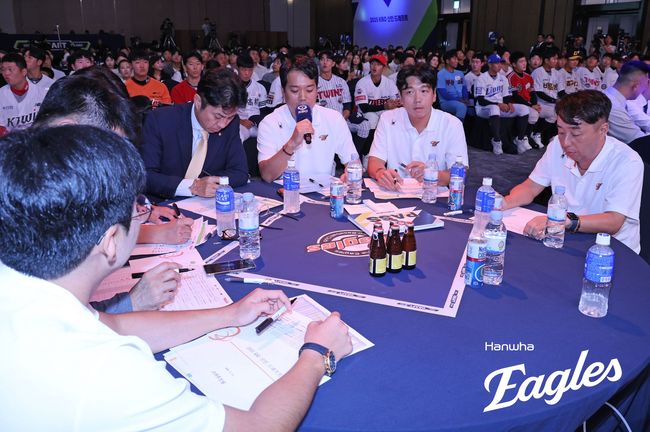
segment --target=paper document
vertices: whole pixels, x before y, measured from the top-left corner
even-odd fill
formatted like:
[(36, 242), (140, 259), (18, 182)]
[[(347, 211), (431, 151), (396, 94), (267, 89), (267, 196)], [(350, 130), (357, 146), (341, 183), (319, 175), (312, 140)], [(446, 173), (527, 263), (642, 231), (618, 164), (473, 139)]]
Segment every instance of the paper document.
[(359, 214), (351, 214), (347, 216), (349, 220), (367, 234), (371, 236), (375, 222), (381, 222), (384, 232), (388, 234), (390, 227), (390, 223), (394, 221), (400, 222), (413, 222), (415, 231), (436, 228), (440, 228), (444, 226), (444, 222), (438, 219), (434, 216), (425, 211), (411, 207), (378, 213), (371, 211)]
[[(421, 198), (422, 194), (422, 183), (420, 183), (414, 178), (404, 178), (399, 191), (391, 191), (379, 186), (375, 180), (370, 178), (365, 178), (364, 181), (365, 186), (371, 191), (376, 199), (387, 199), (414, 198)], [(448, 197), (448, 187), (439, 187), (437, 197)]]
[(524, 229), (528, 222), (535, 217), (540, 216), (546, 216), (546, 214), (535, 211), (520, 207), (515, 208), (504, 211), (503, 221), (508, 231), (523, 235)]
[[(199, 214), (211, 218), (215, 218), (215, 198), (192, 197), (175, 202), (179, 208)], [(282, 202), (274, 199), (256, 196), (260, 211), (261, 212), (274, 207), (282, 205)], [(242, 194), (235, 193), (236, 197), (237, 196)]]
[[(203, 337), (172, 349), (164, 355), (165, 360), (198, 388), (209, 398), (215, 401), (247, 411), (261, 392), (287, 372), (296, 362), (298, 358), (297, 354), (304, 341), (305, 330), (311, 321), (323, 319), (329, 315), (328, 311), (308, 296), (302, 294), (293, 305), (293, 311), (283, 315), (262, 333), (256, 335), (255, 328), (265, 317), (260, 317), (257, 321), (245, 327), (227, 328), (212, 332)], [(349, 327), (353, 348), (352, 355), (375, 345), (353, 329)], [(324, 376), (320, 384), (330, 379)]]
[(217, 227), (214, 225), (209, 225), (208, 221), (201, 217), (202, 218), (195, 219), (192, 226), (192, 233), (190, 239), (185, 243), (176, 245), (164, 244), (136, 244), (130, 255), (142, 255), (161, 254), (180, 251), (192, 245), (197, 246), (204, 243), (207, 236)]

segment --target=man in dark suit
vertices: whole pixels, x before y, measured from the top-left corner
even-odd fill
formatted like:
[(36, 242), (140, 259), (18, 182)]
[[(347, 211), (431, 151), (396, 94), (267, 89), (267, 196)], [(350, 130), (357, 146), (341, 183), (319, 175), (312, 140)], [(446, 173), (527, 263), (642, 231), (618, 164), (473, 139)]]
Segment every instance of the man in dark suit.
[(237, 109), (246, 105), (246, 90), (237, 76), (227, 69), (207, 74), (200, 82), (192, 104), (186, 104), (158, 109), (149, 114), (145, 120), (143, 135), (143, 144), (141, 152), (147, 172), (147, 192), (164, 197), (191, 196), (214, 197), (221, 176), (228, 176), (230, 186), (236, 187), (245, 184), (248, 180), (246, 156), (239, 135), (239, 121), (233, 121), (237, 116)]

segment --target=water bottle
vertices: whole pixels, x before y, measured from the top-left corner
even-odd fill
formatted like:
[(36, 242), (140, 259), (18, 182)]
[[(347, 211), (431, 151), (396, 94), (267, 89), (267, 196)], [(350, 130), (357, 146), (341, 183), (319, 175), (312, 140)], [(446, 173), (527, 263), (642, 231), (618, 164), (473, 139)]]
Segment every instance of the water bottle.
[(607, 314), (609, 293), (612, 285), (612, 279), (614, 268), (614, 263), (615, 253), (610, 247), (610, 235), (605, 233), (598, 233), (596, 239), (596, 244), (591, 247), (587, 252), (584, 270), (582, 292), (579, 304), (579, 310), (584, 314), (593, 317), (603, 317)]
[(483, 226), (475, 219), (473, 227), (468, 240), (467, 249), (465, 271), (465, 284), (471, 287), (483, 287), (483, 278), (484, 268), (486, 261), (486, 250), (487, 240), (485, 236), (485, 226)]
[(229, 177), (220, 177), (219, 181), (219, 185), (216, 191), (215, 198), (216, 219), (217, 225), (217, 232), (218, 236), (222, 236), (222, 233), (227, 230), (233, 231), (233, 236), (235, 229), (235, 206), (234, 191), (229, 185)]
[(477, 192), (475, 202), (475, 214), (474, 212), (475, 223), (477, 222), (484, 228), (490, 220), (490, 212), (494, 209), (495, 196), (495, 192), (492, 186), (492, 178), (486, 176), (483, 180), (482, 185)]
[(450, 169), (450, 178), (456, 177), (460, 177), (462, 180), (462, 185), (460, 199), (461, 197), (460, 203), (461, 207), (464, 203), (464, 188), (466, 181), (466, 168), (463, 162), (462, 156), (458, 155), (455, 162)]
[(503, 279), (504, 265), (504, 259), (506, 243), (507, 231), (503, 221), (503, 212), (494, 209), (490, 214), (490, 220), (487, 225), (484, 233), (486, 240), (486, 261), (483, 274), (483, 282), (492, 285), (500, 285)]
[(424, 171), (422, 202), (427, 203), (437, 203), (438, 176), (439, 170), (434, 154), (430, 154), (426, 163)]
[(361, 202), (362, 180), (363, 167), (361, 162), (357, 153), (353, 153), (347, 166), (347, 187), (346, 202), (353, 204), (357, 204)]
[(239, 219), (239, 241), (240, 255), (241, 259), (255, 259), (259, 257), (261, 252), (259, 225), (259, 211), (257, 201), (252, 193), (247, 192), (243, 194), (243, 201), (242, 208)]
[(549, 201), (547, 213), (547, 222), (543, 242), (545, 246), (553, 248), (562, 248), (564, 240), (566, 215), (568, 206), (568, 203), (564, 195), (565, 191), (565, 186), (559, 185), (554, 188), (554, 193)]
[(283, 175), (284, 199), (284, 212), (290, 214), (300, 213), (300, 198), (299, 194), (300, 182), (300, 176), (298, 171), (295, 167), (295, 160), (291, 159), (288, 161), (288, 165)]

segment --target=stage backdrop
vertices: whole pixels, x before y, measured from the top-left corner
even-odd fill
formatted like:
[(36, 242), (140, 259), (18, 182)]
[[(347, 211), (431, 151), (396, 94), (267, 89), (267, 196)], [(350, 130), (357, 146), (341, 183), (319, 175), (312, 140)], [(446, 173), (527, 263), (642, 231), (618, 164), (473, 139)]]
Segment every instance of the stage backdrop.
[(410, 45), (421, 46), (434, 29), (438, 18), (437, 0), (359, 0), (354, 19), (354, 43), (360, 46), (378, 46), (386, 47), (390, 44), (406, 46)]

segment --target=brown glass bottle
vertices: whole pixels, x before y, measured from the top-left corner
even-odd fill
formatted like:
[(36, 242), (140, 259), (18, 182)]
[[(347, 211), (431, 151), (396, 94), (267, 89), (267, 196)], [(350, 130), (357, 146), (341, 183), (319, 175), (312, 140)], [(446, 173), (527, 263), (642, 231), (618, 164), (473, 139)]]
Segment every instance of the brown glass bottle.
[(413, 222), (406, 222), (407, 230), (405, 234), (402, 239), (402, 246), (403, 254), (402, 258), (403, 264), (403, 268), (408, 269), (414, 269), (416, 266), (416, 258), (417, 254), (416, 241), (414, 231), (414, 226)]
[(370, 248), (369, 272), (372, 277), (380, 277), (386, 275), (387, 260), (383, 229), (381, 222), (374, 223), (374, 228), (371, 239)]
[(398, 223), (391, 223), (390, 230), (390, 235), (388, 239), (387, 247), (388, 259), (387, 271), (392, 273), (396, 273), (402, 270), (402, 243), (400, 238), (399, 227)]

